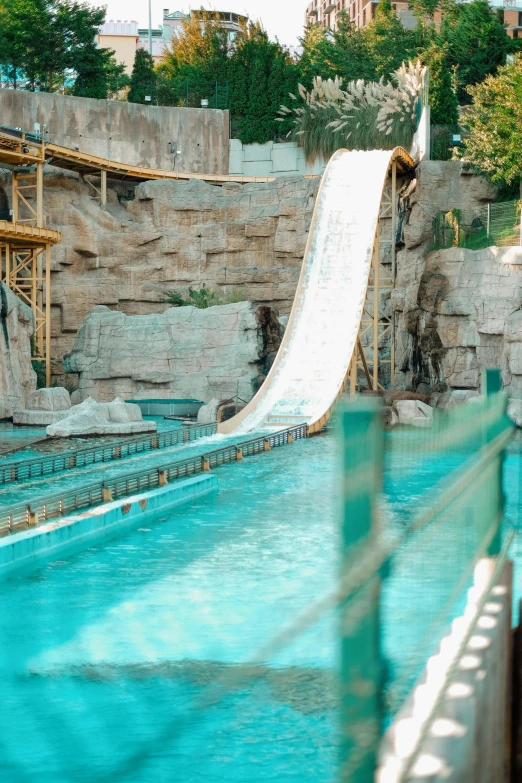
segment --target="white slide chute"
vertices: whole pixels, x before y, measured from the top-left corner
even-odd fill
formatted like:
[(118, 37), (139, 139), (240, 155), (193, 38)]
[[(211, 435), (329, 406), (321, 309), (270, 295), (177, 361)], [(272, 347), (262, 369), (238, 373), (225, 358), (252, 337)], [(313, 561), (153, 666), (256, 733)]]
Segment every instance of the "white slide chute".
[(315, 206), (302, 268), (291, 313), (283, 341), (270, 372), (261, 389), (244, 409), (231, 419), (219, 425), (219, 432), (240, 434), (267, 428), (286, 427), (306, 422), (311, 432), (320, 428), (327, 420), (343, 387), (356, 345), (366, 296), (383, 192), (391, 165), (395, 161), (403, 168), (413, 168), (413, 160), (401, 147), (391, 151), (339, 151), (333, 155), (323, 175)]

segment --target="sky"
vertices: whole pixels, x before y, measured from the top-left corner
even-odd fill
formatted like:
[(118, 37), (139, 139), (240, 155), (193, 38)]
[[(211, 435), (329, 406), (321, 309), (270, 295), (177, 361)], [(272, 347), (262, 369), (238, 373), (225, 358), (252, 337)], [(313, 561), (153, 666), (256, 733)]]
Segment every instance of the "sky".
[[(204, 7), (209, 9), (235, 12), (247, 15), (253, 19), (260, 19), (271, 38), (277, 37), (282, 44), (290, 46), (298, 44), (298, 37), (302, 35), (305, 10), (309, 0), (225, 0), (221, 3), (214, 0), (192, 0), (152, 0), (152, 26), (157, 27), (161, 22), (163, 9), (168, 7), (170, 12), (179, 10), (185, 12), (192, 8)], [(107, 5), (107, 20), (136, 21), (143, 27), (148, 26), (148, 0), (106, 0), (102, 3), (95, 0), (89, 0), (94, 6)]]

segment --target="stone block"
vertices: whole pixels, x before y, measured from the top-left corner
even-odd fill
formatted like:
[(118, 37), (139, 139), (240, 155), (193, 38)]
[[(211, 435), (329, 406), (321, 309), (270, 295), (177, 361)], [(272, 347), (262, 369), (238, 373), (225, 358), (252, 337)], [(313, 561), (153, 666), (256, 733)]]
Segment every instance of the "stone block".
[(67, 417), (69, 413), (68, 409), (55, 411), (42, 409), (41, 410), (33, 409), (25, 409), (13, 412), (13, 424), (17, 425), (32, 426), (45, 426), (56, 423)]
[(244, 154), (242, 150), (234, 151), (236, 150), (230, 152), (229, 167), (229, 173), (232, 174), (240, 174), (240, 175), (244, 173)]
[(298, 170), (298, 163), (297, 148), (295, 144), (290, 143), (288, 144), (285, 143), (281, 144), (274, 144), (272, 150), (272, 155), (273, 169), (279, 172), (293, 172)]
[(52, 411), (67, 411), (71, 406), (71, 402), (69, 393), (64, 387), (56, 387), (52, 388), (41, 388), (30, 394), (27, 399), (27, 409), (31, 410)]
[(264, 177), (271, 176), (273, 172), (273, 165), (271, 159), (259, 160), (249, 161), (245, 160), (243, 164), (243, 172), (245, 176), (257, 176)]
[(271, 141), (264, 144), (247, 144), (243, 146), (244, 159), (245, 163), (271, 161), (274, 144)]
[(395, 400), (393, 407), (397, 415), (399, 424), (420, 427), (430, 426), (433, 418), (433, 409), (429, 406), (419, 400)]

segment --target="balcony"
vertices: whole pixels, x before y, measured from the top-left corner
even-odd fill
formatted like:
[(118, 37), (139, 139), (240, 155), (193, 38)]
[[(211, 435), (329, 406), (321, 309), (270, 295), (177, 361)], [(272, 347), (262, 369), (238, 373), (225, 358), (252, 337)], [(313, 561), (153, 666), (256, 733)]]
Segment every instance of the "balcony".
[(325, 4), (324, 9), (323, 8), (324, 13), (328, 13), (334, 10), (335, 10), (336, 4), (335, 2), (329, 2), (329, 0), (326, 0)]
[(489, 0), (489, 4), (493, 9), (498, 10), (507, 10), (505, 11), (513, 10), (518, 11), (522, 10), (522, 0)]

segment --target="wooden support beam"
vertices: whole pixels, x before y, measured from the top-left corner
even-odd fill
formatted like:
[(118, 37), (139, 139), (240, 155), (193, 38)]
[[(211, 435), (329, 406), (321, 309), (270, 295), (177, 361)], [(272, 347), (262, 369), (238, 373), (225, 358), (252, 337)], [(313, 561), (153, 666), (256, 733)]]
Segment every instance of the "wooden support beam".
[(101, 170), (100, 175), (100, 200), (101, 208), (105, 209), (107, 202), (107, 173), (105, 170)]
[(44, 226), (43, 197), (43, 163), (36, 163), (36, 226), (43, 228)]
[(46, 386), (50, 387), (51, 383), (51, 298), (51, 246), (47, 243), (45, 251), (45, 344), (44, 348), (46, 367)]

